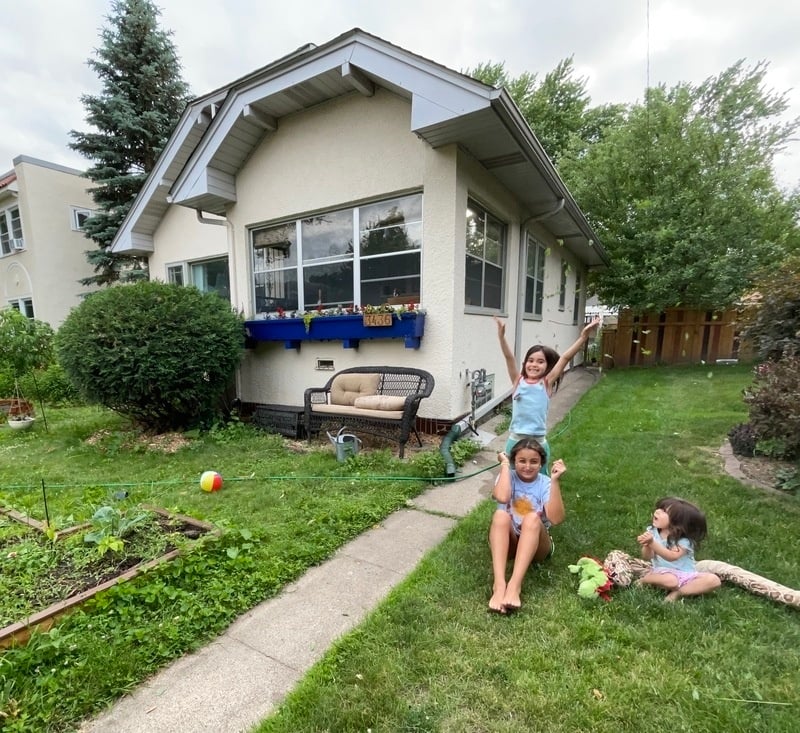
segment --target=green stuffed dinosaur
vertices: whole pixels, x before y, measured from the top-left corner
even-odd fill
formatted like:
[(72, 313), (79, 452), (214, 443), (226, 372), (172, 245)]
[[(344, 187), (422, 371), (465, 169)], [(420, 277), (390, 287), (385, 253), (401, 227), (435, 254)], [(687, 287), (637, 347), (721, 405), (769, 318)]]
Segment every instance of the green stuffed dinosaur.
[(571, 573), (578, 575), (579, 582), (578, 595), (583, 598), (594, 599), (599, 597), (606, 601), (610, 600), (609, 592), (612, 587), (612, 583), (602, 564), (597, 560), (587, 556), (579, 558), (577, 564), (568, 566)]

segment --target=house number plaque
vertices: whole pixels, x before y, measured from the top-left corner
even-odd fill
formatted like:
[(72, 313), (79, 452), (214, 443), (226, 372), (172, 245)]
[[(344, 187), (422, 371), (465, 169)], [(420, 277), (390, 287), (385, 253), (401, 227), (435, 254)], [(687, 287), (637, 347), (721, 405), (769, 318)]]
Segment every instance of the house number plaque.
[(363, 314), (363, 325), (366, 327), (377, 327), (392, 326), (392, 314), (388, 313), (380, 313), (378, 314)]

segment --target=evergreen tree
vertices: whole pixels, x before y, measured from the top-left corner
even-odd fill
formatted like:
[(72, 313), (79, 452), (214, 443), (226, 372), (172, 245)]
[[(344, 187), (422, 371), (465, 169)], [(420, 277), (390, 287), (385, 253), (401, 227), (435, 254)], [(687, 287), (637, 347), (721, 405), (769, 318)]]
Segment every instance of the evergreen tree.
[(180, 73), (181, 67), (170, 33), (157, 27), (160, 10), (149, 0), (113, 0), (107, 26), (101, 30), (102, 45), (87, 62), (102, 81), (102, 92), (97, 95), (82, 95), (81, 100), (86, 111), (86, 122), (97, 131), (90, 132), (70, 131), (70, 147), (94, 162), (85, 175), (97, 184), (90, 192), (99, 209), (83, 226), (87, 235), (98, 247), (87, 252), (87, 259), (94, 269), (95, 275), (81, 280), (82, 284), (109, 285), (119, 280), (135, 279), (145, 275), (134, 258), (111, 254), (110, 244), (149, 172), (154, 168), (155, 163), (189, 98), (189, 90)]

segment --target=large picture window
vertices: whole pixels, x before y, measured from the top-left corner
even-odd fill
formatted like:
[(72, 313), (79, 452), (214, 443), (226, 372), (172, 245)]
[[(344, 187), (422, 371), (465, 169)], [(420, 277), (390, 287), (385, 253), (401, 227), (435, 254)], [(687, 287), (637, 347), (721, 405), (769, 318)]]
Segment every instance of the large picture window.
[(532, 236), (528, 235), (527, 240), (524, 315), (542, 318), (543, 308), (546, 249), (543, 245), (535, 240)]
[(289, 310), (374, 305), (390, 302), (419, 302), (421, 289), (422, 194), (415, 194), (353, 208), (337, 210), (281, 224), (253, 229), (251, 233), (256, 312), (269, 312), (279, 309)]
[(470, 199), (466, 214), (466, 256), (465, 305), (470, 306), (498, 310), (502, 309), (506, 239), (506, 225)]

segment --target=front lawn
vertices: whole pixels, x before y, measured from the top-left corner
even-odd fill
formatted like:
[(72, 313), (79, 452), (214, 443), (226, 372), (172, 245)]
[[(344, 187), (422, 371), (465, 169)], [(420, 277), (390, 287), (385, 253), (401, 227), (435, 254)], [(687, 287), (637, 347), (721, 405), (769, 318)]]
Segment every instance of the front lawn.
[[(101, 594), (46, 633), (35, 633), (29, 645), (0, 652), (0, 729), (14, 731), (61, 731), (115, 699), (170, 661), (209, 641), (241, 614), (271, 596), (310, 567), (328, 558), (335, 550), (400, 507), (425, 488), (434, 462), (422, 456), (399, 462), (388, 449), (360, 453), (346, 464), (337, 464), (330, 445), (294, 443), (238, 423), (202, 436), (148, 440), (134, 434), (123, 420), (108, 411), (91, 408), (47, 410), (48, 432), (41, 417), (32, 431), (0, 430), (0, 503), (42, 521), (46, 513), (55, 531), (89, 520), (98, 508), (108, 506), (128, 512), (142, 502), (210, 522), (223, 530), (221, 537), (204, 536), (195, 543), (202, 546), (155, 570)], [(3, 572), (16, 570), (29, 591), (36, 584), (33, 546), (22, 552), (10, 547), (3, 556)], [(209, 494), (200, 489), (199, 477), (206, 469), (220, 472), (224, 479), (223, 489)], [(0, 618), (20, 612), (15, 592), (4, 585)], [(77, 550), (74, 539), (63, 548)]]
[(793, 733), (797, 728), (800, 687), (800, 613), (729, 585), (713, 595), (666, 605), (653, 589), (614, 590), (611, 603), (582, 601), (567, 566), (585, 554), (602, 559), (612, 548), (637, 553), (636, 536), (647, 523), (657, 498), (676, 494), (697, 502), (708, 514), (710, 536), (698, 555), (732, 563), (800, 589), (799, 497), (749, 488), (725, 474), (717, 452), (729, 428), (747, 418), (740, 391), (750, 382), (750, 370), (741, 366), (610, 371), (553, 433), (553, 457), (563, 457), (569, 469), (562, 482), (567, 510), (566, 523), (554, 529), (556, 557), (528, 575), (521, 612), (507, 618), (486, 612), (492, 579), (486, 533), (493, 506), (488, 501), (471, 514), (359, 628), (337, 643), (276, 712), (259, 727), (259, 733), (293, 733), (297, 731), (457, 733), (604, 732), (662, 730), (702, 733)]

